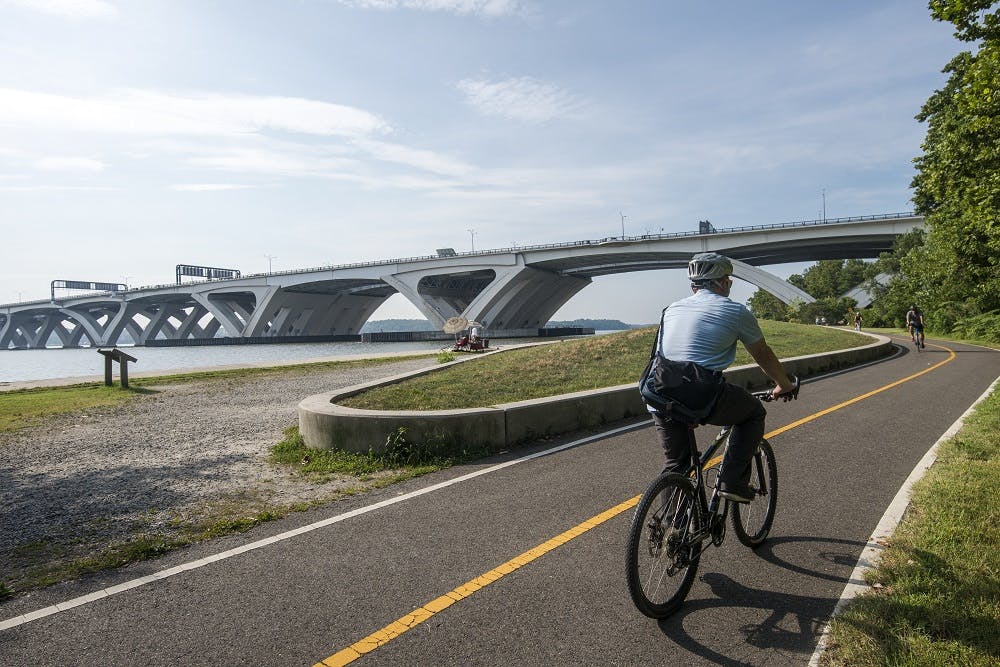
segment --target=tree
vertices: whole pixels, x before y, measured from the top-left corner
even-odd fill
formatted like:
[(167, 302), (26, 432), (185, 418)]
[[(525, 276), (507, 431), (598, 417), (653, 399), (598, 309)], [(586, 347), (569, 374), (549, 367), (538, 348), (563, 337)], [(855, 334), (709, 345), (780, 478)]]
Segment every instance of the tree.
[[(826, 298), (837, 299), (847, 292), (863, 283), (875, 274), (871, 272), (871, 266), (862, 260), (858, 259), (848, 260), (822, 260), (810, 267), (802, 274), (799, 286), (816, 299)], [(789, 280), (795, 284), (796, 275)]]
[(978, 44), (978, 50), (959, 53), (942, 71), (951, 74), (944, 88), (933, 93), (916, 117), (928, 126), (922, 155), (914, 160), (918, 171), (913, 181), (915, 210), (924, 216), (929, 231), (924, 247), (911, 249), (900, 261), (903, 272), (926, 292), (925, 312), (932, 328), (951, 328), (960, 317), (1000, 310), (1000, 128), (1000, 10), (997, 3), (984, 0), (932, 0), (929, 4), (933, 18), (956, 25), (955, 36), (962, 41)]
[(763, 290), (757, 290), (747, 303), (752, 313), (759, 318), (786, 321), (815, 322), (817, 317), (824, 317), (829, 323), (836, 323), (845, 319), (846, 314), (857, 305), (855, 300), (842, 297), (845, 293), (873, 278), (877, 273), (875, 266), (858, 259), (844, 260), (822, 260), (810, 267), (802, 274), (795, 274), (789, 277), (788, 282), (805, 291), (818, 300), (813, 304), (794, 303), (786, 305), (772, 295)]
[(920, 268), (927, 263), (925, 247), (926, 231), (918, 228), (896, 238), (892, 251), (883, 253), (874, 264), (873, 270), (875, 275), (888, 274), (890, 278), (886, 284), (880, 284), (871, 279), (868, 283), (868, 287), (873, 297), (872, 303), (866, 312), (866, 321), (869, 326), (905, 327), (905, 312), (913, 305), (919, 305), (923, 310), (928, 304), (927, 283), (922, 281)]
[(789, 321), (793, 313), (793, 308), (765, 290), (759, 289), (747, 300), (747, 306), (756, 318), (780, 321)]
[(847, 313), (855, 308), (858, 303), (853, 299), (847, 298), (823, 297), (811, 303), (801, 305), (795, 317), (797, 321), (808, 324), (815, 323), (817, 318), (822, 318), (829, 324), (854, 324), (847, 322)]

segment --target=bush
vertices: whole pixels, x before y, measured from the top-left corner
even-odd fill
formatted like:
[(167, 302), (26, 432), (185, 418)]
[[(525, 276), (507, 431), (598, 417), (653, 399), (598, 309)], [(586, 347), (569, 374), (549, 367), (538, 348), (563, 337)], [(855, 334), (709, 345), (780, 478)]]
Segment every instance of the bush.
[(464, 460), (488, 454), (484, 451), (470, 452), (455, 443), (449, 434), (443, 433), (424, 442), (413, 442), (406, 439), (406, 427), (400, 427), (387, 437), (385, 450), (382, 454), (369, 453), (370, 459), (387, 468), (410, 466), (451, 466), (458, 460)]
[(995, 343), (1000, 343), (1000, 328), (998, 324), (1000, 320), (1000, 309), (990, 312), (958, 320), (951, 328), (951, 333), (964, 339), (979, 340)]

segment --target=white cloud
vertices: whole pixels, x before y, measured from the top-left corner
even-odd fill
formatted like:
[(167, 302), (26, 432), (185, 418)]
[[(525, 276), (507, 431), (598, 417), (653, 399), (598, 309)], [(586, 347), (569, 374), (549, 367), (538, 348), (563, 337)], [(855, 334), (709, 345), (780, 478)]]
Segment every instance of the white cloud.
[(356, 146), (378, 160), (408, 166), (438, 174), (455, 176), (466, 175), (476, 170), (473, 166), (428, 150), (416, 149), (400, 145), (371, 140), (361, 140), (353, 142)]
[(42, 193), (51, 192), (108, 192), (116, 189), (105, 186), (73, 186), (51, 185), (40, 185), (36, 186), (0, 186), (0, 192)]
[(251, 189), (258, 187), (253, 185), (238, 184), (203, 183), (201, 184), (176, 184), (171, 186), (170, 189), (176, 191), (199, 192), (238, 190)]
[(3, 3), (51, 15), (74, 19), (104, 18), (117, 16), (117, 10), (115, 6), (103, 0), (0, 0)]
[(300, 98), (210, 94), (175, 95), (151, 90), (127, 89), (96, 97), (75, 97), (10, 89), (0, 89), (0, 124), (23, 127), (46, 127), (61, 130), (123, 134), (235, 135), (273, 130), (324, 136), (361, 136), (388, 132), (392, 129), (375, 115), (353, 107)]
[(285, 177), (316, 177), (354, 180), (368, 187), (398, 186), (411, 189), (411, 178), (384, 172), (386, 164), (431, 174), (427, 181), (436, 184), (450, 182), (437, 177), (461, 177), (464, 181), (480, 171), (477, 167), (447, 155), (430, 150), (364, 138), (353, 139), (341, 144), (327, 142), (313, 145), (257, 135), (246, 135), (237, 137), (226, 137), (213, 142), (173, 138), (159, 138), (148, 140), (136, 145), (134, 155), (138, 159), (147, 159), (149, 155), (171, 154), (180, 156), (186, 165), (228, 172)]
[(37, 160), (34, 164), (37, 169), (49, 171), (99, 172), (104, 170), (106, 166), (103, 162), (89, 158), (69, 157), (48, 157)]
[(456, 86), (466, 97), (466, 101), (483, 114), (502, 117), (528, 123), (539, 123), (576, 113), (583, 106), (573, 95), (557, 86), (545, 83), (529, 77), (522, 77), (498, 81), (467, 79), (460, 81)]
[(520, 0), (340, 0), (342, 4), (357, 8), (383, 10), (408, 9), (422, 11), (442, 11), (465, 15), (501, 16), (522, 14), (525, 10), (525, 3)]
[(186, 161), (191, 165), (232, 172), (266, 174), (278, 176), (314, 176), (343, 171), (352, 171), (357, 169), (357, 161), (317, 154), (317, 152), (292, 146), (277, 146), (273, 148), (265, 147), (243, 147), (223, 149), (206, 149), (200, 154), (190, 156)]

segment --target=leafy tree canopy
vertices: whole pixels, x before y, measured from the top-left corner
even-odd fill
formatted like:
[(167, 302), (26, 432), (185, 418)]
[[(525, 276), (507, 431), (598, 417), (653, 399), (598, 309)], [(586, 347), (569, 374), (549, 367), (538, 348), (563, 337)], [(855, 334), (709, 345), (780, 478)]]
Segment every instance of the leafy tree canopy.
[(969, 43), (978, 42), (978, 50), (959, 53), (943, 70), (950, 75), (945, 87), (932, 94), (916, 117), (928, 125), (922, 155), (914, 160), (918, 172), (912, 182), (916, 211), (924, 216), (929, 232), (922, 250), (911, 249), (900, 262), (916, 288), (924, 288), (929, 322), (934, 327), (951, 328), (960, 317), (954, 304), (963, 304), (961, 310), (971, 315), (1000, 310), (1000, 163), (1000, 3), (977, 0), (932, 0), (929, 4), (933, 18), (954, 24), (956, 38)]

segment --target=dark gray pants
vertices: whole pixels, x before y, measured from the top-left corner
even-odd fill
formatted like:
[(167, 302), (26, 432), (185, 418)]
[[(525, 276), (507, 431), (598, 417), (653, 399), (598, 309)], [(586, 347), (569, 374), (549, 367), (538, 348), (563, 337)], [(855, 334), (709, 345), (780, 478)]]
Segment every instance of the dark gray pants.
[[(766, 411), (759, 399), (754, 398), (750, 392), (727, 382), (713, 411), (705, 421), (709, 424), (723, 426), (733, 425), (733, 429), (718, 480), (727, 484), (745, 484), (749, 481), (750, 463), (764, 432)], [(665, 418), (660, 413), (651, 413), (658, 436), (666, 456), (665, 472), (684, 472), (689, 464), (689, 424)]]

